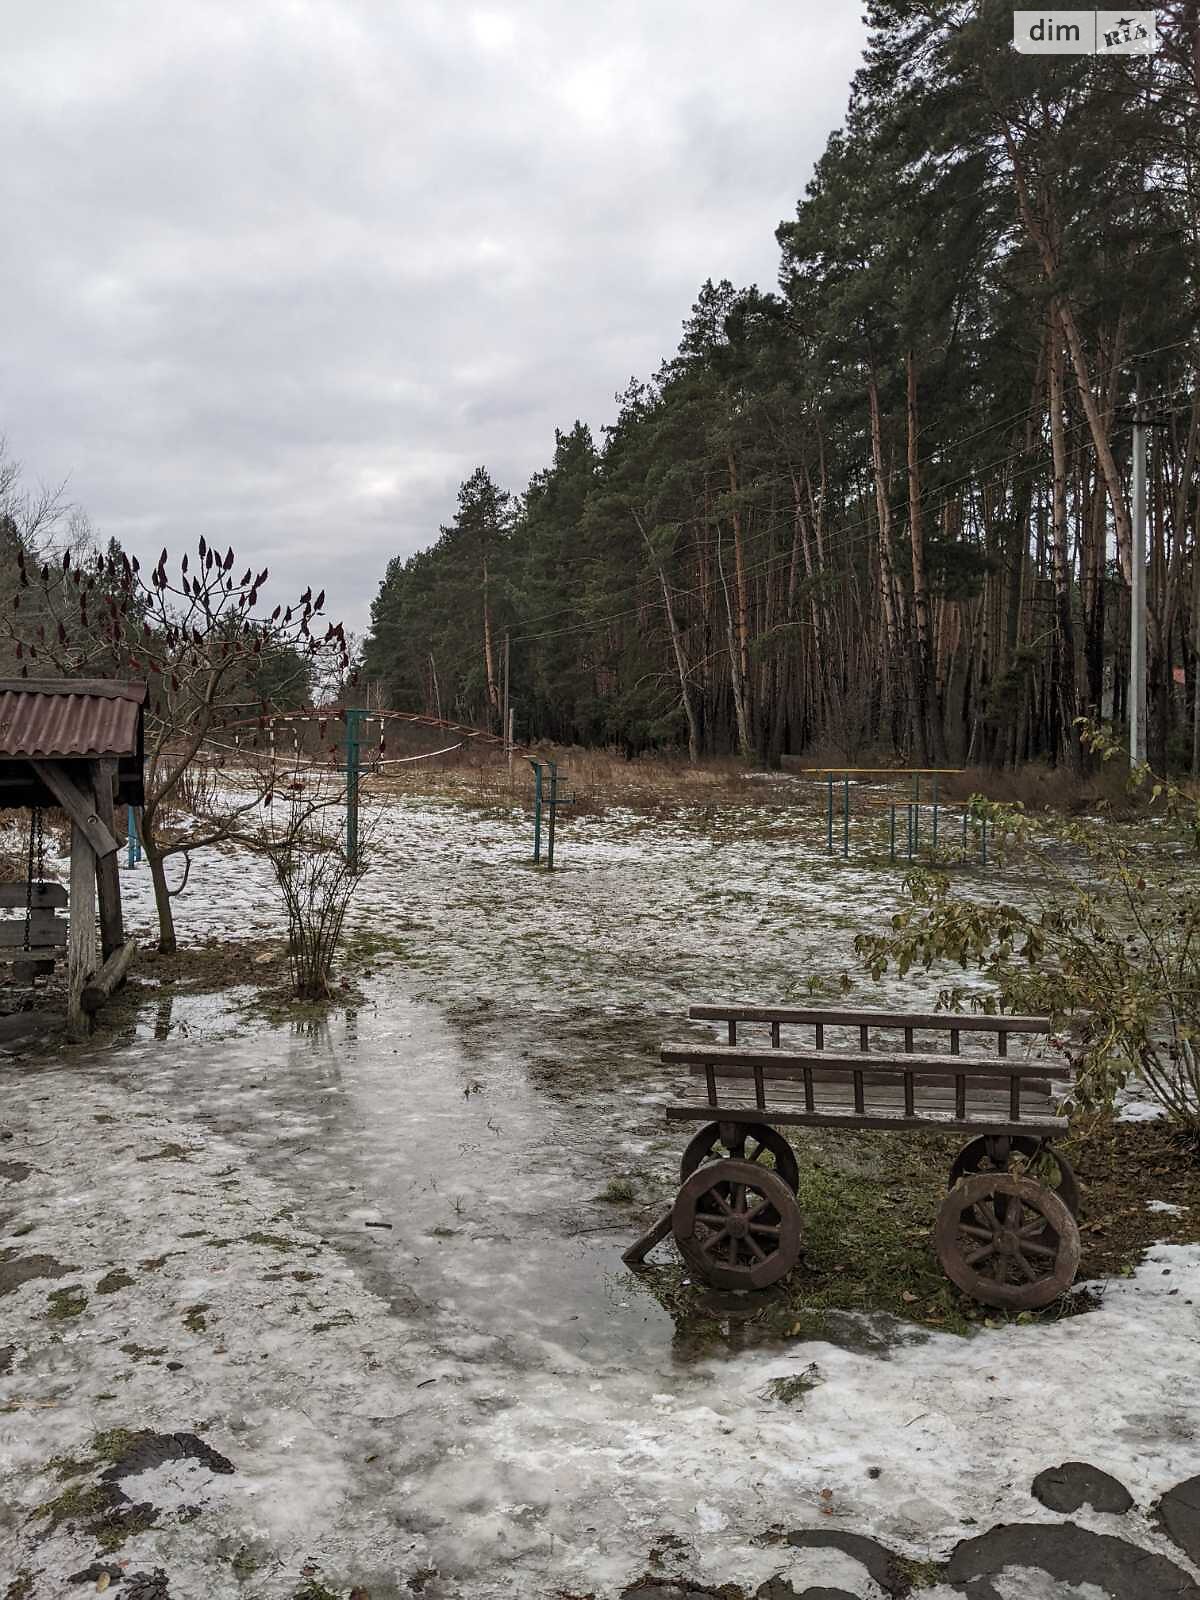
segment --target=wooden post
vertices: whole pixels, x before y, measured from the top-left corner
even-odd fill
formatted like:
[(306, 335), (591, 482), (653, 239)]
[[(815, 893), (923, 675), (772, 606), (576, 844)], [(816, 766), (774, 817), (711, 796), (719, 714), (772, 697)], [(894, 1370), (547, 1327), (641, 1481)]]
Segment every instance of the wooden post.
[(72, 823), (69, 900), (67, 1032), (73, 1039), (84, 1039), (88, 1036), (89, 1024), (82, 1002), (83, 989), (96, 967), (96, 856), (83, 830), (78, 823)]
[(90, 1014), (95, 1013), (124, 981), (137, 952), (137, 940), (130, 940), (109, 957), (83, 989), (81, 999), (82, 1008)]
[[(102, 957), (106, 961), (125, 944), (117, 853), (95, 858), (100, 921)], [(93, 764), (96, 814), (111, 833), (115, 833), (113, 798), (113, 783), (116, 767), (111, 759)]]

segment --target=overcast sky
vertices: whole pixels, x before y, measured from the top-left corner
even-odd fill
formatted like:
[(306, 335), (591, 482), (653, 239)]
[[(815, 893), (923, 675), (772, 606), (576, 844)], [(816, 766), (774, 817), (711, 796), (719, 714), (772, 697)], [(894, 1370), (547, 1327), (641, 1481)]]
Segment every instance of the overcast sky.
[(330, 611), (360, 630), (388, 557), (425, 546), (452, 515), (458, 482), (481, 462), (514, 491), (551, 457), (554, 427), (611, 420), (614, 393), (675, 349), (681, 325), (705, 277), (775, 286), (774, 225), (792, 210), (830, 129), (839, 124), (864, 35), (855, 0), (659, 0), (582, 4), (553, 0), (489, 7), (408, 0), (7, 0), (0, 51), (0, 269), (0, 431), (32, 480), (64, 479), (100, 534), (143, 554), (209, 537), (271, 567), (273, 598), (283, 580), (329, 589)]

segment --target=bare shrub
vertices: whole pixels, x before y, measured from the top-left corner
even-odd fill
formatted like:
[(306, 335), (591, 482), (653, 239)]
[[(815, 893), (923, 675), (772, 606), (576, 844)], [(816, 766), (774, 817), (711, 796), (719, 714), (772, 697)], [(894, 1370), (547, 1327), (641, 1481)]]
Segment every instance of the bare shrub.
[(282, 770), (273, 764), (260, 770), (256, 780), (262, 787), (263, 823), (250, 843), (268, 858), (288, 917), (289, 961), (294, 993), (299, 1000), (326, 1000), (334, 993), (333, 974), (348, 909), (365, 869), (365, 855), (371, 829), (360, 808), (359, 848), (351, 860), (346, 847), (346, 789), (340, 773), (298, 761)]

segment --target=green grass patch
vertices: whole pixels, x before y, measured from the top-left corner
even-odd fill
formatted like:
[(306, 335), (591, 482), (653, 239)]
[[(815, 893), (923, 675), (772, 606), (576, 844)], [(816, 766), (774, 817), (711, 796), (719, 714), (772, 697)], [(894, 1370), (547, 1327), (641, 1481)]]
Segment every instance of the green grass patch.
[(48, 1532), (53, 1532), (64, 1523), (98, 1518), (111, 1509), (111, 1491), (108, 1485), (85, 1485), (76, 1483), (69, 1485), (56, 1496), (35, 1508), (30, 1515), (32, 1520), (46, 1521), (49, 1525)]
[(764, 1387), (762, 1392), (764, 1397), (789, 1405), (799, 1403), (822, 1382), (817, 1366), (811, 1364), (801, 1372), (770, 1380)]
[(617, 1204), (629, 1204), (635, 1199), (635, 1191), (633, 1183), (628, 1177), (622, 1177), (611, 1178), (597, 1198), (602, 1202)]
[(100, 1279), (96, 1286), (96, 1294), (110, 1294), (133, 1285), (135, 1281), (126, 1269), (120, 1267), (111, 1270)]
[(284, 1253), (300, 1248), (300, 1242), (277, 1235), (264, 1232), (256, 1232), (246, 1236), (244, 1242), (257, 1245)]
[(902, 1556), (895, 1558), (895, 1566), (898, 1575), (914, 1590), (918, 1590), (931, 1588), (943, 1581), (946, 1574), (946, 1564), (930, 1560), (919, 1560)]
[(121, 1352), (136, 1360), (160, 1358), (167, 1353), (167, 1347), (145, 1347), (135, 1342), (120, 1345)]
[(313, 1577), (307, 1577), (294, 1593), (293, 1600), (341, 1600), (341, 1596), (318, 1579)]
[(76, 1284), (50, 1292), (47, 1296), (48, 1304), (47, 1319), (53, 1321), (69, 1320), (82, 1314), (88, 1304), (88, 1298), (81, 1285)]

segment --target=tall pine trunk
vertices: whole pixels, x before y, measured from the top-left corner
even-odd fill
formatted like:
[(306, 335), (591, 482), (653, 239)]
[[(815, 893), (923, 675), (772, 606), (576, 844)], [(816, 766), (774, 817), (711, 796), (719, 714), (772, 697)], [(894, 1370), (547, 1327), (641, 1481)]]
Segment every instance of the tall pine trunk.
[(1067, 522), (1067, 456), (1063, 409), (1063, 357), (1061, 332), (1053, 307), (1051, 311), (1051, 335), (1048, 363), (1048, 394), (1053, 463), (1053, 478), (1050, 547), (1054, 594), (1055, 640), (1055, 679), (1062, 756), (1069, 770), (1078, 776), (1082, 771), (1082, 749), (1075, 724), (1077, 712), (1076, 667)]

